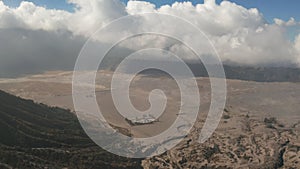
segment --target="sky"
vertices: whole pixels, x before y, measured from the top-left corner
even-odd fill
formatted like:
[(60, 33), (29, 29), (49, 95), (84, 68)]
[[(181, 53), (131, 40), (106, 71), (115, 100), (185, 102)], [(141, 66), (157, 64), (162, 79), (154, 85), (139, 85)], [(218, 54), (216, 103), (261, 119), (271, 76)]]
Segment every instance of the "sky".
[[(263, 0), (229, 0), (231, 1), (248, 8), (258, 8), (264, 15), (266, 19), (270, 22), (272, 22), (274, 17), (275, 18), (279, 18), (284, 20), (288, 20), (290, 17), (294, 17), (296, 20), (300, 20), (300, 16), (299, 12), (300, 2), (299, 0)], [(74, 6), (70, 4), (68, 4), (66, 0), (26, 0), (32, 2), (33, 2), (38, 5), (47, 7), (48, 8), (62, 9), (70, 11), (73, 11)], [(174, 3), (175, 2), (183, 2), (188, 0), (145, 0), (152, 3), (156, 5), (156, 7), (159, 7), (163, 5), (170, 5)], [(3, 0), (4, 3), (10, 6), (15, 7), (19, 5), (22, 0)], [(196, 4), (203, 3), (204, 0), (191, 0), (191, 1), (194, 5)], [(126, 4), (129, 0), (122, 0), (122, 2)], [(219, 3), (223, 0), (217, 0), (217, 3)]]
[[(165, 0), (160, 1), (150, 0), (146, 1), (106, 0), (68, 0), (68, 4), (65, 0), (33, 0), (29, 1), (11, 0), (0, 1), (0, 76), (9, 74), (18, 75), (24, 73), (31, 73), (50, 70), (72, 70), (77, 57), (86, 40), (97, 30), (114, 20), (124, 16), (133, 16), (137, 14), (150, 12), (167, 14), (177, 16), (189, 21), (205, 33), (215, 47), (222, 61), (234, 64), (252, 66), (295, 66), (300, 67), (300, 16), (297, 10), (300, 5), (300, 0), (232, 0), (228, 1), (212, 0), (186, 1), (188, 2)], [(155, 31), (166, 30), (182, 36), (186, 39), (192, 40), (200, 46), (205, 42), (194, 37), (197, 32), (190, 32), (182, 28), (179, 21), (173, 20), (166, 20), (162, 21), (158, 19), (150, 20), (143, 16), (138, 16), (135, 25), (126, 22), (123, 30), (118, 32), (107, 32), (106, 37), (94, 37), (100, 44), (110, 44), (117, 33), (134, 34), (136, 30), (143, 30), (150, 27)], [(119, 47), (118, 55), (139, 48), (159, 47), (188, 58), (189, 54), (183, 46), (161, 37), (149, 37), (143, 36)], [(202, 55), (207, 55), (204, 50)]]

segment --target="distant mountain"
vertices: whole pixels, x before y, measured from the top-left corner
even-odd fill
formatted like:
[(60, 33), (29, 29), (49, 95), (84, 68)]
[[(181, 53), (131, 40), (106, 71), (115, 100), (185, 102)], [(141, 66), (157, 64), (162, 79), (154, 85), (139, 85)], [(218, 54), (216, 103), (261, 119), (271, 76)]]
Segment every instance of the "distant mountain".
[[(279, 67), (258, 67), (242, 66), (238, 66), (224, 65), (224, 69), (226, 76), (227, 79), (233, 79), (250, 81), (263, 82), (300, 82), (300, 70), (299, 68)], [(189, 64), (189, 66), (194, 74), (198, 77), (206, 77), (208, 76), (206, 70), (204, 66), (200, 64)]]
[(82, 129), (75, 115), (64, 109), (49, 107), (42, 104), (37, 104), (30, 100), (25, 100), (0, 91), (0, 168), (20, 168), (24, 169), (47, 168), (85, 168), (97, 168), (101, 169), (108, 168), (140, 168), (140, 161), (123, 158), (104, 151), (93, 143), (87, 136)]
[[(228, 65), (224, 64), (224, 69), (227, 79), (231, 79), (251, 81), (262, 82), (300, 82), (300, 68), (284, 67), (265, 67), (257, 66), (259, 67), (243, 66), (238, 66)], [(179, 67), (179, 63), (173, 62), (171, 63), (167, 61), (158, 61), (160, 62), (154, 60), (150, 61), (142, 60), (132, 60), (127, 67), (127, 73), (133, 73), (129, 71), (131, 67), (139, 65), (144, 65), (146, 61), (154, 65), (166, 65), (175, 67)], [(187, 64), (193, 73), (197, 77), (208, 77), (208, 74), (204, 65), (201, 63), (188, 62)], [(140, 73), (151, 75), (163, 75), (167, 73), (154, 69), (148, 69)], [(113, 71), (119, 65), (114, 62), (113, 66), (107, 68)], [(183, 75), (179, 69), (176, 74)], [(217, 67), (214, 65), (207, 65), (210, 67)]]

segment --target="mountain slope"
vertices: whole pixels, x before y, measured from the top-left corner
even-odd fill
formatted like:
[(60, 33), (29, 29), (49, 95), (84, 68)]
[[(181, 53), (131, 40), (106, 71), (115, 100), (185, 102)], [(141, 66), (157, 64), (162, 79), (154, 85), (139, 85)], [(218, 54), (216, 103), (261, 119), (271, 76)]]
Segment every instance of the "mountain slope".
[(65, 110), (58, 108), (52, 108), (42, 104), (37, 104), (30, 100), (25, 100), (0, 91), (0, 168), (65, 168), (63, 167), (72, 168), (140, 168), (140, 163), (136, 160), (131, 160), (113, 155), (103, 150), (97, 146), (86, 136), (77, 120), (76, 116)]

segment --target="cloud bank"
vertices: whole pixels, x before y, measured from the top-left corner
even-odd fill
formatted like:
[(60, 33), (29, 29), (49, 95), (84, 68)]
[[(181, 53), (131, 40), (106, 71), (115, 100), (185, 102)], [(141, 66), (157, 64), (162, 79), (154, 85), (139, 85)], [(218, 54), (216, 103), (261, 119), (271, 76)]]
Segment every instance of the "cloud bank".
[[(293, 18), (287, 21), (274, 18), (274, 23), (267, 23), (262, 14), (256, 9), (248, 9), (228, 1), (224, 1), (217, 5), (214, 0), (207, 0), (202, 4), (192, 5), (192, 2), (175, 3), (171, 5), (162, 6), (158, 8), (152, 3), (141, 1), (129, 1), (127, 6), (118, 0), (69, 0), (68, 2), (74, 4), (75, 8), (74, 12), (70, 12), (62, 10), (49, 9), (24, 1), (16, 8), (10, 8), (0, 1), (0, 35), (1, 39), (0, 43), (0, 69), (2, 75), (7, 73), (14, 72), (15, 74), (39, 71), (59, 69), (71, 69), (80, 50), (85, 41), (98, 29), (116, 19), (123, 16), (143, 13), (154, 12), (173, 15), (183, 18), (192, 23), (201, 29), (213, 43), (221, 58), (224, 62), (234, 64), (257, 66), (300, 66), (300, 34), (293, 41), (286, 36), (287, 27), (300, 26), (300, 24)], [(159, 37), (149, 37), (145, 36), (133, 40), (138, 43), (139, 48), (148, 46), (149, 44), (176, 52), (185, 57), (189, 57), (189, 52), (184, 47)], [(165, 29), (186, 35), (186, 38), (193, 38), (193, 32), (186, 32), (175, 22), (161, 25), (159, 20), (148, 22), (146, 18), (136, 16), (139, 22), (139, 29), (149, 25), (158, 30)], [(102, 43), (109, 43), (109, 37), (99, 37)], [(133, 50), (137, 45), (127, 45), (133, 43), (128, 43), (125, 47)], [(129, 32), (132, 25), (128, 25), (128, 29), (121, 33)], [(200, 40), (195, 39), (196, 42)]]

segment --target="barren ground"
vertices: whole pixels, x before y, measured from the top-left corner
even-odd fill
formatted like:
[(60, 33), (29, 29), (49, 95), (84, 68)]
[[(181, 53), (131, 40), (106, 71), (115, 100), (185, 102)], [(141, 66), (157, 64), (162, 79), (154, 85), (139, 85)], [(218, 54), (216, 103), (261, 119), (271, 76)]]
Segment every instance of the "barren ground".
[[(142, 165), (146, 168), (203, 168), (207, 167), (236, 168), (297, 168), (300, 164), (300, 101), (300, 83), (263, 83), (233, 80), (227, 80), (228, 89), (226, 109), (223, 114), (223, 118), (217, 130), (211, 138), (205, 144), (198, 144), (197, 138), (206, 116), (210, 102), (210, 84), (208, 78), (198, 78), (197, 80), (201, 97), (199, 116), (193, 130), (187, 138), (175, 148), (160, 156), (144, 160)], [(140, 110), (145, 110), (149, 108), (148, 97), (149, 91), (158, 88), (162, 89), (168, 97), (168, 105), (163, 115), (159, 118), (159, 122), (140, 126), (130, 126), (122, 116), (117, 111), (113, 104), (110, 92), (110, 84), (111, 72), (100, 72), (97, 78), (96, 94), (98, 102), (105, 117), (115, 128), (126, 129), (135, 137), (149, 137), (160, 133), (166, 129), (173, 123), (176, 118), (180, 104), (180, 94), (177, 86), (174, 80), (166, 77), (153, 77), (142, 75), (137, 76), (132, 83), (130, 94), (131, 100), (134, 106)], [(52, 106), (56, 106), (73, 110), (72, 93), (71, 83), (72, 77), (72, 72), (48, 72), (48, 73), (16, 79), (0, 79), (0, 89), (18, 96), (29, 99)]]

